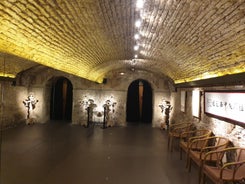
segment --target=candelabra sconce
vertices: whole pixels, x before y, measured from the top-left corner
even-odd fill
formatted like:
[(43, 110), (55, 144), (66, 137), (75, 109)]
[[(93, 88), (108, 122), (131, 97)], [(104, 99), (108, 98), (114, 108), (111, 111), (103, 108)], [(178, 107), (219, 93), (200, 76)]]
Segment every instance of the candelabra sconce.
[(116, 102), (111, 102), (111, 100), (106, 100), (105, 104), (103, 105), (104, 111), (103, 127), (103, 128), (107, 128), (108, 126), (108, 122), (110, 121), (110, 117), (109, 113), (111, 112), (114, 113), (115, 111)]
[(94, 100), (93, 99), (89, 99), (88, 102), (89, 105), (88, 106), (86, 109), (87, 111), (87, 123), (86, 127), (90, 127), (89, 126), (93, 121), (93, 112), (94, 108), (98, 107), (97, 106), (94, 102)]
[(169, 101), (163, 100), (161, 104), (158, 106), (161, 108), (161, 112), (163, 115), (165, 119), (165, 126), (168, 131), (169, 127), (169, 123), (170, 113), (173, 108), (170, 103)]
[(109, 109), (108, 105), (104, 104), (103, 106), (104, 110), (103, 124), (103, 126), (102, 128), (104, 129), (107, 128), (107, 123), (109, 116)]
[(94, 108), (98, 107), (97, 106), (94, 102), (94, 100), (92, 99), (87, 99), (89, 100), (84, 100), (80, 102), (81, 106), (83, 106), (87, 112), (87, 122), (85, 126), (86, 128), (89, 127), (89, 126), (92, 122), (93, 116), (93, 112)]
[(26, 124), (34, 124), (35, 118), (34, 120), (33, 112), (35, 108), (38, 101), (33, 95), (34, 94), (30, 94), (23, 102), (24, 105), (27, 109), (27, 115)]

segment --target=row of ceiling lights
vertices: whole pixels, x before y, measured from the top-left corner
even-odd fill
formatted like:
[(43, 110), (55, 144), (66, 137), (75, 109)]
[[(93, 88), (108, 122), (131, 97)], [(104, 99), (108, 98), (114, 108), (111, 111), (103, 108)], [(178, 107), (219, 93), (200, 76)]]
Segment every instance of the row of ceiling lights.
[[(140, 50), (139, 51), (140, 47), (139, 42), (141, 37), (140, 34), (140, 28), (143, 20), (142, 17), (142, 13), (144, 5), (144, 0), (137, 0), (136, 4), (137, 18), (136, 16), (135, 27), (135, 31), (136, 29), (134, 36), (135, 43), (134, 48), (133, 48), (135, 52), (134, 55), (134, 59), (130, 60), (133, 62), (130, 64), (134, 65), (135, 63), (135, 59), (139, 58), (138, 57), (138, 54)], [(125, 74), (124, 72), (120, 72), (120, 75), (124, 75)], [(135, 71), (135, 70), (134, 66), (132, 69), (131, 67), (131, 71)]]
[(134, 45), (134, 49), (135, 53), (134, 58), (137, 59), (138, 57), (138, 53), (140, 48), (139, 44), (140, 36), (139, 30), (141, 26), (143, 20), (142, 19), (141, 13), (142, 13), (144, 5), (144, 0), (137, 0), (136, 5), (136, 9), (138, 17), (137, 18), (135, 24), (136, 31), (135, 32), (134, 39), (136, 44)]

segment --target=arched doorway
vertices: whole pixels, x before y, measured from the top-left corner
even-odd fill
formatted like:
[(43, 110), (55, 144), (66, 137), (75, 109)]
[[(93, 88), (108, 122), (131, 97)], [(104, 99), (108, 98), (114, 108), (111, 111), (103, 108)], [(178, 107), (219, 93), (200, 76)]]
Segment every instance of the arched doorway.
[(53, 83), (51, 92), (50, 113), (50, 119), (53, 120), (63, 120), (70, 121), (72, 116), (72, 108), (73, 92), (73, 88), (71, 83), (68, 79), (64, 77), (60, 77)]
[(137, 80), (132, 82), (129, 87), (128, 89), (127, 100), (127, 110), (126, 118), (127, 122), (136, 122), (151, 123), (152, 121), (152, 89), (150, 85), (147, 81), (139, 79)]

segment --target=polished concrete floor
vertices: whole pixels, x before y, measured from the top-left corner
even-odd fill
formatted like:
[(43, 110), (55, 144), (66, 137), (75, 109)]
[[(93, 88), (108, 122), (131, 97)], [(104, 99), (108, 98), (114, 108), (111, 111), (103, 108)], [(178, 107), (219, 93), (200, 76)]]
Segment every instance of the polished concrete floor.
[(157, 128), (153, 128), (149, 125), (130, 125), (127, 127), (118, 127), (102, 129), (98, 125), (93, 127), (87, 128), (56, 122), (51, 122), (43, 125), (23, 126), (2, 131), (1, 158), (1, 184), (99, 184), (198, 184), (198, 169), (194, 166), (190, 174), (185, 168), (185, 160), (179, 160), (179, 153), (176, 149), (171, 154), (167, 149), (167, 136), (166, 132)]

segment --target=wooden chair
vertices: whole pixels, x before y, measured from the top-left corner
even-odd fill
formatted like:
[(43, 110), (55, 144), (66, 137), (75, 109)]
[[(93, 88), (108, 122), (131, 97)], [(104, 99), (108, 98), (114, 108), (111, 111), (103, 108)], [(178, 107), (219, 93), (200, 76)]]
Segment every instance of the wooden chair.
[(178, 127), (183, 126), (191, 123), (187, 123), (185, 122), (183, 123), (173, 123), (169, 125), (169, 127), (168, 131), (170, 132), (174, 129)]
[[(222, 150), (214, 151), (209, 152), (205, 155), (203, 164), (201, 182), (203, 184), (205, 184), (206, 180), (206, 176), (207, 177), (213, 182), (216, 184), (224, 184), (225, 182), (234, 183), (241, 182), (245, 182), (245, 148), (234, 147), (230, 147)], [(206, 162), (213, 157), (218, 158), (214, 166), (207, 165)]]
[(171, 124), (169, 125), (168, 134), (168, 146), (169, 148), (170, 140), (170, 134), (172, 131), (178, 127), (184, 126), (188, 123), (173, 123), (175, 124)]
[[(221, 150), (227, 147), (229, 143), (229, 141), (227, 138), (218, 136), (212, 136), (210, 137), (209, 137), (201, 139), (197, 139), (193, 141), (190, 145), (189, 151), (188, 154), (187, 163), (188, 171), (190, 172), (191, 170), (192, 162), (199, 166), (199, 184), (201, 180), (201, 172), (205, 155), (207, 153), (210, 151), (216, 151)], [(210, 163), (213, 163), (217, 161), (217, 158), (215, 157), (210, 157), (209, 160)], [(200, 149), (195, 149), (201, 145), (203, 145), (204, 146)], [(208, 160), (208, 158), (206, 158), (206, 163)]]
[(169, 148), (172, 152), (173, 150), (173, 144), (174, 140), (179, 139), (182, 133), (188, 131), (190, 131), (192, 127), (192, 123), (184, 123), (182, 124), (182, 123), (180, 124), (172, 125), (169, 130), (168, 135), (168, 150)]
[[(210, 136), (211, 136), (212, 132), (211, 130), (205, 129), (199, 129), (191, 131), (183, 132), (180, 137), (180, 145), (179, 143), (180, 151), (180, 158), (182, 161), (182, 152), (184, 151), (186, 154), (187, 155), (191, 142), (192, 142), (197, 139), (206, 138)], [(200, 150), (200, 149), (206, 145), (203, 145), (204, 141), (203, 143), (199, 145), (195, 148)]]

